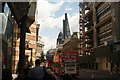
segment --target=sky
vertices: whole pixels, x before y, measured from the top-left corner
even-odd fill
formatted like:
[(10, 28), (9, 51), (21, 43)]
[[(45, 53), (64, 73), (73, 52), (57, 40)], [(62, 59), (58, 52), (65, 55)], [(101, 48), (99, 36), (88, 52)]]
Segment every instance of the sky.
[(62, 31), (63, 23), (63, 19), (65, 19), (65, 13), (67, 13), (68, 17), (69, 24), (71, 32), (72, 35), (72, 32), (77, 32), (79, 31), (78, 26), (79, 28), (79, 5), (78, 7), (79, 3), (77, 2), (61, 2), (63, 1), (59, 2), (50, 2), (42, 0), (41, 0), (38, 5), (39, 5), (38, 11), (39, 9), (39, 17), (38, 22), (40, 23), (39, 36), (41, 36), (45, 46), (44, 47), (44, 52), (48, 51), (50, 49), (54, 49), (56, 46), (56, 42), (59, 32)]

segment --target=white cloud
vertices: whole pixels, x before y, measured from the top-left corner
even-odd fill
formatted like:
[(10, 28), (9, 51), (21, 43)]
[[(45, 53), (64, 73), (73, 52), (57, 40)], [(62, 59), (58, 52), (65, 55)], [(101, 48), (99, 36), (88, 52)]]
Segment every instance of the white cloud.
[[(60, 28), (61, 30), (63, 26), (63, 22), (62, 22), (64, 18), (64, 15), (58, 18), (54, 18), (50, 17), (49, 20), (46, 20), (40, 24), (43, 24), (40, 26), (48, 27), (55, 27), (56, 24), (56, 27)], [(74, 32), (78, 32), (79, 27), (79, 23), (78, 25), (79, 21), (79, 14), (75, 14), (72, 16), (71, 16), (68, 14), (69, 25), (73, 33)], [(56, 46), (56, 39), (52, 39), (48, 37), (50, 36), (43, 36), (42, 38), (45, 44), (44, 50), (45, 52), (49, 50), (50, 49), (52, 48), (50, 47), (55, 48)], [(50, 26), (48, 26), (48, 25), (49, 25)], [(56, 37), (57, 37), (57, 36), (56, 35)]]
[(43, 36), (42, 38), (42, 42), (43, 41), (45, 46), (44, 47), (45, 54), (49, 49), (54, 48), (56, 47), (56, 39), (52, 39), (47, 36)]
[(69, 15), (68, 18), (70, 27), (73, 33), (74, 32), (78, 32), (79, 30), (79, 13), (77, 13), (72, 16)]
[[(49, 18), (41, 22), (41, 27), (44, 28), (49, 28), (47, 27), (51, 28), (56, 27), (60, 28), (60, 30), (62, 30), (63, 24), (63, 19), (65, 19), (65, 15), (62, 15), (62, 16), (58, 18), (48, 17)], [(68, 14), (68, 17), (69, 25), (71, 28), (72, 32), (74, 32), (78, 31), (79, 27), (78, 29), (79, 25), (79, 14), (77, 13), (73, 15), (72, 16)]]
[(73, 9), (71, 8), (66, 8), (65, 11), (71, 11)]
[(38, 0), (37, 5), (38, 3), (37, 7), (38, 13), (37, 11), (38, 15), (37, 18), (39, 19), (37, 20), (39, 24), (41, 22), (39, 21), (43, 21), (47, 19), (48, 19), (48, 17), (54, 16), (54, 13), (58, 10), (60, 10), (58, 9), (62, 6), (63, 2), (55, 3), (49, 3), (48, 1), (42, 0)]
[[(49, 3), (48, 1), (42, 0), (38, 0), (40, 1), (39, 8), (38, 8), (40, 12), (38, 16), (39, 16), (38, 19), (40, 21), (38, 21), (40, 24), (40, 29), (43, 28), (49, 28), (58, 27), (58, 28), (61, 32), (63, 25), (63, 19), (65, 19), (65, 15), (63, 15), (57, 18), (54, 18), (55, 14), (55, 12), (59, 10), (63, 3), (64, 2), (56, 3)], [(78, 25), (79, 27), (78, 22), (79, 18), (78, 14), (70, 15), (68, 14), (69, 25), (70, 25), (72, 32), (78, 31)], [(43, 42), (44, 40), (44, 46), (45, 44), (44, 49), (45, 52), (49, 50), (50, 49), (52, 48), (50, 47), (55, 48), (56, 46), (56, 39), (51, 39), (49, 36), (45, 35), (47, 36), (42, 36)], [(67, 9), (66, 7), (66, 10), (70, 10), (73, 8), (69, 9), (71, 8)]]
[(56, 26), (60, 28), (62, 28), (62, 21), (64, 16), (62, 16), (58, 18), (48, 17), (46, 20), (42, 21), (41, 22), (41, 27), (44, 28), (49, 28), (47, 27), (51, 28), (56, 27)]

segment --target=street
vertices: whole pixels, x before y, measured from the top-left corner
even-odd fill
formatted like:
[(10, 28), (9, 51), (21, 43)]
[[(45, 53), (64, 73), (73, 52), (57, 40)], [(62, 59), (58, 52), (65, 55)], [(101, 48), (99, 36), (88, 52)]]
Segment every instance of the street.
[[(0, 42), (1, 46), (0, 47), (0, 80), (14, 80), (18, 77), (25, 79), (35, 79), (48, 78), (52, 77), (51, 80), (56, 77), (56, 80), (100, 80), (120, 80), (120, 13), (120, 2), (111, 2), (111, 0), (76, 0), (70, 0), (71, 2), (63, 0), (55, 0), (55, 2), (50, 0), (36, 0), (16, 0), (12, 2), (8, 0), (2, 0), (0, 3)], [(44, 77), (47, 75), (47, 71), (50, 75), (51, 73), (50, 77)], [(45, 66), (45, 68), (39, 66)], [(33, 70), (35, 66), (35, 71)], [(118, 1), (114, 0), (112, 1)]]
[[(118, 73), (115, 73), (111, 74), (110, 72), (100, 71), (96, 72), (98, 71), (90, 70), (80, 70), (79, 76), (73, 77), (72, 80), (92, 80), (90, 79), (95, 80), (120, 80), (120, 73), (116, 74)], [(49, 69), (48, 68), (49, 73), (53, 75), (54, 77), (55, 75), (56, 80), (63, 80), (62, 77), (61, 77), (57, 75), (53, 73), (55, 72), (53, 72)], [(18, 76), (15, 74), (13, 74), (13, 80)]]
[[(112, 73), (104, 71), (100, 71), (88, 70), (80, 70), (79, 76), (73, 77), (72, 80), (92, 80), (90, 79), (95, 80), (120, 80), (120, 73)], [(57, 80), (61, 80), (63, 79), (59, 76), (54, 74), (55, 73), (51, 71), (53, 75), (55, 75)]]
[(85, 70), (87, 71), (80, 70), (80, 72), (79, 76), (76, 77), (80, 79), (83, 78), (81, 79), (86, 78), (88, 78), (95, 79), (93, 78), (98, 79), (120, 79), (120, 74), (114, 73), (113, 74), (109, 72), (103, 71), (99, 71), (89, 70)]
[[(92, 70), (87, 70), (83, 71), (85, 70), (80, 70), (79, 76), (74, 77), (72, 80), (120, 80), (120, 73), (112, 73), (112, 74), (109, 72), (101, 71), (97, 71), (99, 72)], [(57, 80), (62, 80), (60, 78)]]

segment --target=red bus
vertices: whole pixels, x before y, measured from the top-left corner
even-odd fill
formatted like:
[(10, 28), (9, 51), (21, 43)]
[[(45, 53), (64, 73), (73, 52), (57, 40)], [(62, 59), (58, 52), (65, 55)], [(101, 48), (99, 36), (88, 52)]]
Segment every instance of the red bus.
[(79, 56), (78, 58), (79, 54), (76, 52), (63, 52), (59, 53), (59, 54), (54, 56), (54, 72), (59, 75), (63, 75), (67, 74), (72, 75), (79, 75), (79, 68), (78, 70), (79, 66), (78, 67), (79, 63)]

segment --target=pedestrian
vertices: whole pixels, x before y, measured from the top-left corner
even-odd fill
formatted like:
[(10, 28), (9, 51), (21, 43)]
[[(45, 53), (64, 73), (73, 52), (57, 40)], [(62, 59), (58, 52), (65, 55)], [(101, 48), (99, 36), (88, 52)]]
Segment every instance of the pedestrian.
[[(30, 70), (29, 75), (29, 79), (32, 80), (43, 80), (44, 74), (44, 70), (42, 66), (40, 66), (41, 61), (38, 59), (35, 61), (35, 67)], [(47, 71), (47, 70), (46, 69), (46, 71)]]
[(2, 71), (2, 79), (0, 80), (12, 80), (12, 73), (10, 68), (4, 68)]
[(25, 65), (22, 70), (22, 73), (18, 75), (18, 77), (14, 80), (29, 80), (28, 75), (30, 69), (28, 65)]

